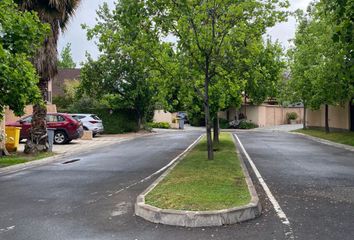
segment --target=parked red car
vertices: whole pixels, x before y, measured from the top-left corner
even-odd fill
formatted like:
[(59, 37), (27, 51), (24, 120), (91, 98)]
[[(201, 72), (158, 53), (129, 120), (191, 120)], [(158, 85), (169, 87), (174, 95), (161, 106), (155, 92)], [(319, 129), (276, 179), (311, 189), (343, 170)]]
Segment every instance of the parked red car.
[[(80, 138), (83, 134), (83, 130), (82, 123), (78, 121), (73, 118), (68, 114), (60, 113), (48, 113), (46, 117), (47, 127), (55, 129), (54, 138), (54, 143), (58, 144), (62, 144), (67, 143), (74, 139)], [(10, 123), (6, 123), (6, 126), (21, 127), (20, 139), (28, 139), (29, 135), (29, 131), (31, 127), (32, 115), (22, 118), (16, 122)]]

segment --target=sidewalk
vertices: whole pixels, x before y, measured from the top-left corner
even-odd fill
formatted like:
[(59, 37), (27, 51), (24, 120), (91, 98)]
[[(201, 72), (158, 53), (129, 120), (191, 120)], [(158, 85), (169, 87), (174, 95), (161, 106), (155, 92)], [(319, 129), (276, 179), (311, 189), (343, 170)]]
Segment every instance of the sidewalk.
[[(91, 140), (87, 140), (77, 139), (67, 144), (58, 145), (58, 144), (53, 145), (53, 152), (57, 154), (64, 154), (80, 152), (106, 146), (108, 145), (125, 141), (138, 137), (149, 135), (153, 134), (154, 133), (144, 132), (140, 132), (136, 133), (117, 134), (107, 135), (98, 135), (94, 138)], [(21, 142), (19, 147), (18, 150), (19, 152), (23, 152), (25, 144), (25, 142)]]

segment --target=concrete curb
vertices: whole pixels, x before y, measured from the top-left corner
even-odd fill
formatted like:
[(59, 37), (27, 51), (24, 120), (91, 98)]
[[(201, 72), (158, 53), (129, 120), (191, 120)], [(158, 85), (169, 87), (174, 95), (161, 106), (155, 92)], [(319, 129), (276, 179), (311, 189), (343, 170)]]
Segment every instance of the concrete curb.
[[(188, 211), (168, 209), (161, 209), (145, 203), (145, 196), (157, 186), (173, 169), (199, 141), (201, 137), (197, 141), (192, 144), (178, 159), (175, 163), (156, 180), (141, 194), (137, 197), (137, 201), (135, 205), (135, 214), (151, 222), (175, 226), (192, 227), (200, 227), (219, 226), (238, 223), (253, 219), (261, 215), (261, 205), (256, 191), (242, 157), (238, 150), (236, 151), (242, 167), (251, 197), (251, 201), (246, 205), (234, 208), (211, 211)], [(233, 140), (236, 146), (234, 135)]]
[(314, 141), (331, 146), (347, 150), (354, 152), (354, 147), (347, 145), (338, 143), (331, 141), (316, 137), (301, 133), (295, 132), (289, 132), (290, 134), (299, 135), (307, 138)]
[(0, 168), (0, 176), (14, 173), (28, 169), (29, 169), (42, 166), (50, 163), (54, 163), (62, 161), (64, 158), (68, 158), (74, 155), (79, 154), (84, 154), (89, 153), (89, 152), (98, 148), (103, 147), (109, 146), (114, 144), (118, 144), (139, 138), (146, 137), (158, 134), (156, 133), (152, 134), (144, 135), (134, 137), (121, 139), (120, 141), (110, 142), (109, 144), (93, 146), (91, 148), (84, 150), (72, 151), (66, 152), (49, 157), (24, 163), (18, 164), (11, 166)]

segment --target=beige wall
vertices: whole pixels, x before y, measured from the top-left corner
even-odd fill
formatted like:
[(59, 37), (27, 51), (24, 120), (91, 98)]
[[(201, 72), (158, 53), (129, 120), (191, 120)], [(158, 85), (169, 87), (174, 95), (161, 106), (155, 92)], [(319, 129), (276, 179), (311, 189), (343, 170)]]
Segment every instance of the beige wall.
[[(343, 106), (329, 106), (329, 126), (330, 128), (341, 129), (350, 130), (350, 120), (349, 103), (347, 103)], [(324, 127), (325, 125), (325, 109), (323, 105), (319, 110), (307, 110), (307, 125), (310, 127)]]
[[(298, 114), (297, 123), (302, 123), (303, 119), (303, 108), (298, 107), (294, 108), (285, 108), (281, 106), (275, 105), (271, 105), (261, 104), (263, 105), (255, 106), (251, 105), (247, 105), (246, 108), (247, 119), (252, 122), (255, 123), (261, 127), (274, 126), (278, 125), (287, 124), (288, 122), (286, 114), (290, 112), (295, 112)], [(245, 113), (245, 106), (242, 106), (238, 112), (234, 107), (229, 110), (229, 121), (234, 120), (235, 118), (240, 112)], [(226, 117), (226, 112), (221, 115)]]
[(173, 118), (171, 113), (167, 111), (161, 110), (155, 110), (154, 113), (153, 121), (156, 122), (166, 122), (170, 124), (172, 124), (172, 120)]
[(5, 118), (2, 122), (0, 119), (0, 134), (4, 136), (1, 137), (0, 135), (0, 149), (5, 149), (5, 136), (4, 138), (5, 130)]
[[(5, 110), (5, 116), (6, 122), (12, 122), (16, 121), (22, 117), (29, 115), (31, 115), (33, 112), (33, 106), (31, 105), (27, 105), (24, 110), (25, 114), (23, 116), (19, 117), (16, 116), (13, 112), (13, 111), (7, 108)], [(47, 111), (51, 113), (55, 113), (57, 112), (56, 105), (50, 104), (48, 104), (47, 107)]]
[(169, 123), (170, 127), (176, 129), (180, 128), (179, 127), (179, 123), (177, 121), (173, 122), (173, 120), (177, 118), (177, 113), (171, 113), (167, 111), (161, 110), (156, 110), (155, 109), (154, 114), (153, 122), (165, 122)]

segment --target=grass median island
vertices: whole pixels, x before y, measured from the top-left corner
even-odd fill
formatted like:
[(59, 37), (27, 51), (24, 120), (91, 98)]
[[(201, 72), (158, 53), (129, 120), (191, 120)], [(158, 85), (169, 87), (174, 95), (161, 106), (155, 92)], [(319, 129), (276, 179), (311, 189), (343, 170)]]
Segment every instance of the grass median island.
[(35, 155), (29, 154), (29, 155), (22, 153), (16, 153), (9, 156), (6, 156), (0, 157), (0, 168), (6, 167), (19, 164), (37, 160), (52, 156), (55, 154), (53, 153), (41, 153), (37, 155)]
[(189, 210), (194, 211), (218, 210), (230, 208), (248, 204), (251, 198), (239, 160), (237, 156), (235, 146), (230, 133), (221, 133), (220, 138), (220, 143), (215, 152), (214, 160), (211, 161), (207, 160), (206, 139), (202, 139), (196, 147), (167, 175), (165, 179), (156, 186), (145, 198), (146, 203), (163, 209)]
[(302, 133), (308, 135), (315, 137), (316, 137), (331, 141), (338, 143), (354, 146), (354, 132), (333, 132), (327, 133), (323, 130), (306, 129), (306, 130), (300, 129), (302, 130), (295, 130), (294, 132)]

